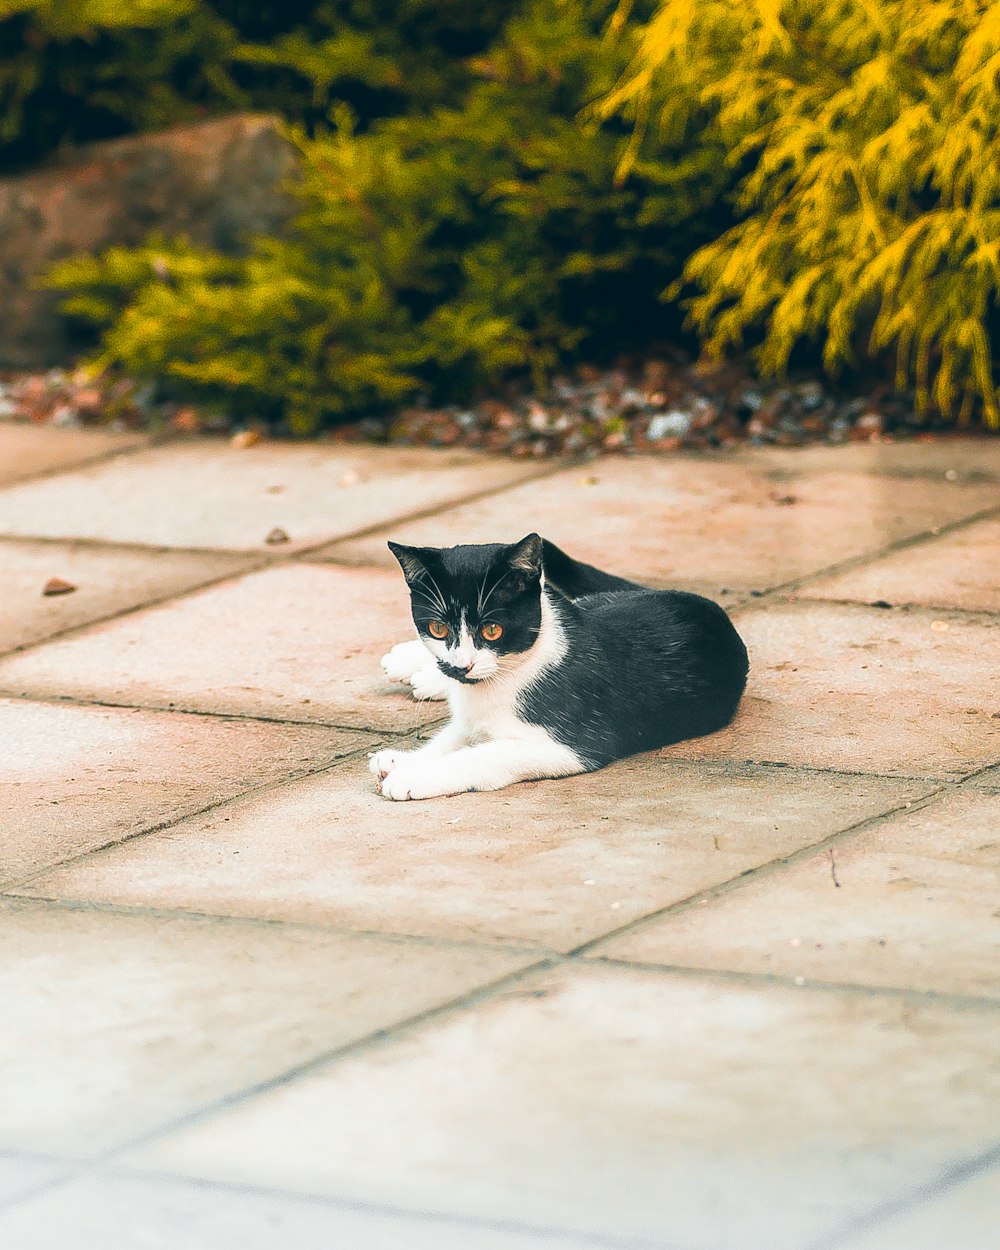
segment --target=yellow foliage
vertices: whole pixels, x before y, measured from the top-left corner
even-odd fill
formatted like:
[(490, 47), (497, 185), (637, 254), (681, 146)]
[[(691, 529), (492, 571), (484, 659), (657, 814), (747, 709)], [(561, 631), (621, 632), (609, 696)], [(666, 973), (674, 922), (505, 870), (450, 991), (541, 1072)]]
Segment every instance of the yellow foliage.
[(783, 372), (795, 345), (805, 338), (822, 342), (824, 362), (831, 372), (863, 355), (895, 350), (898, 384), (914, 386), (918, 405), (967, 418), (977, 403), (992, 426), (1000, 425), (1000, 406), (992, 362), (1000, 268), (1000, 5), (984, 0), (663, 0), (643, 30), (639, 53), (605, 108), (630, 114), (634, 125), (629, 161), (657, 139), (657, 125), (673, 133), (681, 100), (684, 125), (692, 107), (703, 109), (705, 131), (721, 141), (739, 174), (739, 224), (691, 256), (683, 278), (700, 289), (689, 303), (691, 319), (715, 354), (759, 332), (758, 360), (765, 371)]

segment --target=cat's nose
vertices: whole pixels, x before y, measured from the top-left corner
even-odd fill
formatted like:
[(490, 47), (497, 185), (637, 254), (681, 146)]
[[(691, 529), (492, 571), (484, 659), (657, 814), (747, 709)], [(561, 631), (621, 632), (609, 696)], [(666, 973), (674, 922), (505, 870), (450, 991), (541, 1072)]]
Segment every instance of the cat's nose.
[(474, 660), (460, 666), (467, 672), (467, 673), (471, 671), (475, 664)]

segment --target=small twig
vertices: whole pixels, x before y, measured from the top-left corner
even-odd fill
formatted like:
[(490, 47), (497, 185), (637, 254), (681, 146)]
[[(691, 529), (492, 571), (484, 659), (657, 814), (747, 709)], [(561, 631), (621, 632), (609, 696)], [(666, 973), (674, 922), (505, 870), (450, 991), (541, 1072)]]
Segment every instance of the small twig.
[(832, 881), (835, 887), (840, 888), (841, 884), (838, 878), (836, 865), (835, 850), (831, 847), (828, 851)]

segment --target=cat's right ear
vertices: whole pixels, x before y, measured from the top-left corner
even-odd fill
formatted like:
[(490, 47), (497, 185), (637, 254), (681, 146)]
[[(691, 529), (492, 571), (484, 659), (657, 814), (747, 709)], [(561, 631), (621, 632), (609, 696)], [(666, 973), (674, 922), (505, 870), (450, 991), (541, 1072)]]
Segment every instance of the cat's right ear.
[(423, 558), (424, 552), (419, 548), (406, 546), (389, 541), (387, 546), (399, 563), (408, 584), (412, 584), (421, 579), (426, 572), (426, 565)]

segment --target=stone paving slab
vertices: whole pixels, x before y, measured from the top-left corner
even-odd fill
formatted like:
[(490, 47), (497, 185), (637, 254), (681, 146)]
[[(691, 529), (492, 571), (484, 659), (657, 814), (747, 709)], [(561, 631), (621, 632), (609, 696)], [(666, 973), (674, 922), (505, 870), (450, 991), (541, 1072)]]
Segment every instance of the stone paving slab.
[(102, 625), (78, 636), (0, 660), (0, 689), (15, 694), (60, 695), (132, 705), (279, 718), (406, 731), (445, 716), (443, 703), (415, 704), (404, 687), (386, 684), (377, 660), (391, 645), (414, 635), (408, 595), (402, 576), (377, 570), (340, 569), (325, 565), (292, 564), (271, 568)]
[(398, 942), (285, 927), (67, 909), (7, 901), (0, 904), (3, 944), (0, 953), (0, 994), (6, 1006), (4, 1029), (0, 1033), (0, 1148), (91, 1156), (210, 1103), (507, 974), (525, 961), (507, 951)]
[(916, 479), (932, 483), (944, 480), (971, 483), (993, 483), (1000, 487), (1000, 439), (972, 436), (932, 435), (928, 437), (902, 441), (850, 442), (838, 445), (819, 444), (795, 448), (761, 447), (741, 447), (734, 453), (741, 462), (758, 466), (774, 480), (786, 479), (789, 475), (818, 471), (841, 471), (873, 476)]
[(352, 533), (428, 507), (442, 507), (480, 491), (498, 489), (541, 472), (538, 465), (456, 451), (441, 454), (430, 450), (265, 443), (249, 449), (235, 449), (227, 443), (202, 440), (150, 450), (40, 482), (22, 484), (0, 493), (0, 534), (35, 537), (81, 538), (162, 546), (266, 551), (265, 538), (273, 528), (283, 528), (291, 541), (281, 549), (290, 551)]
[[(35, 1158), (11, 1155), (5, 1152), (0, 1152), (0, 1207), (9, 1202), (26, 1196), (40, 1186), (54, 1182), (66, 1173), (66, 1168), (62, 1165)], [(17, 1245), (15, 1241), (6, 1241), (3, 1234), (2, 1217), (0, 1215), (0, 1244)]]
[(291, 1084), (153, 1144), (135, 1157), (134, 1164), (186, 1174), (450, 1212), (650, 1239), (653, 1244), (731, 1250), (803, 1250), (889, 1198), (897, 1198), (996, 1141), (1000, 1086), (1000, 1015), (856, 994), (706, 983), (658, 972), (576, 965), (528, 977), (476, 1007), (430, 1023), (379, 1048), (335, 1062)]
[(355, 1204), (336, 1204), (299, 1196), (146, 1177), (107, 1171), (97, 1176), (85, 1178), (0, 1213), (0, 1244), (19, 1250), (59, 1250), (68, 1245), (105, 1250), (273, 1250), (629, 1250), (622, 1241), (573, 1236), (571, 1240), (551, 1233), (525, 1231), (508, 1224), (497, 1226), (403, 1212), (382, 1211)]
[(0, 883), (13, 881), (94, 847), (125, 838), (148, 827), (178, 818), (256, 786), (321, 766), (343, 754), (363, 748), (373, 740), (365, 735), (313, 728), (115, 709), (0, 700), (0, 792), (3, 796), (0, 826)]
[(997, 1232), (1000, 1207), (1000, 1168), (995, 1168), (939, 1196), (922, 1202), (911, 1211), (842, 1243), (842, 1250), (942, 1250), (945, 1246), (963, 1250), (996, 1250), (998, 1242)]
[[(220, 554), (103, 548), (85, 544), (0, 540), (0, 567), (3, 571), (3, 594), (0, 598), (0, 652), (36, 643), (52, 635), (159, 599), (180, 594), (198, 585), (246, 567), (246, 558)], [(44, 585), (55, 576), (77, 587), (73, 593), (43, 597)]]
[(73, 468), (117, 452), (140, 448), (148, 441), (144, 436), (136, 434), (119, 434), (93, 430), (73, 430), (12, 423), (0, 420), (0, 487), (43, 473)]
[(48, 874), (24, 888), (33, 895), (328, 924), (344, 927), (445, 937), (532, 942), (564, 951), (863, 820), (916, 799), (928, 790), (926, 784), (781, 770), (749, 770), (665, 764), (645, 755), (590, 775), (420, 803), (393, 804), (373, 794), (370, 774), (357, 762), (191, 820), (122, 848)]
[(996, 798), (979, 792), (955, 791), (918, 810), (900, 813), (836, 846), (834, 866), (826, 854), (814, 856), (681, 913), (652, 922), (595, 947), (595, 955), (685, 967), (728, 970), (1000, 999), (1000, 814)]
[(1000, 754), (1000, 690), (995, 679), (1000, 648), (1000, 620), (918, 610), (887, 611), (870, 607), (799, 601), (739, 612), (735, 620), (751, 655), (747, 693), (732, 725), (716, 734), (666, 749), (664, 757), (776, 761), (799, 766), (954, 779), (995, 762)]
[(461, 542), (512, 541), (535, 529), (579, 558), (613, 571), (655, 584), (680, 584), (703, 590), (766, 588), (818, 571), (833, 564), (1000, 503), (1000, 488), (994, 480), (930, 480), (818, 470), (774, 477), (765, 464), (744, 463), (734, 456), (610, 459), (563, 471), (539, 484), (524, 484), (502, 494), (324, 549), (319, 555), (347, 563), (387, 567), (394, 563), (384, 544), (388, 538), (408, 543), (443, 546)]
[(1000, 518), (994, 518), (897, 552), (844, 574), (812, 583), (808, 589), (808, 597), (839, 600), (884, 601), (894, 604), (916, 604), (977, 611), (1000, 612)]

